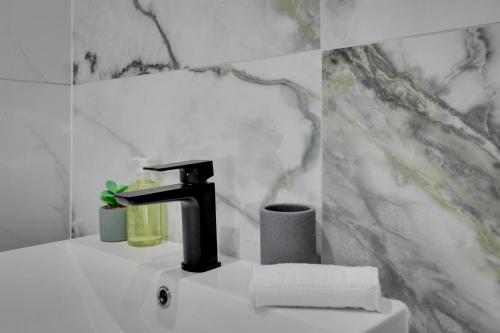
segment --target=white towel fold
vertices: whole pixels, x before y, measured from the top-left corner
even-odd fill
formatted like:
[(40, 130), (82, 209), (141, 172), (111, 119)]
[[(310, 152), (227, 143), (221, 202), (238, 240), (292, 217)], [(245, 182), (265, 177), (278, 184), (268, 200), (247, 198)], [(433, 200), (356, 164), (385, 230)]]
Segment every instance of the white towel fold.
[(374, 267), (351, 267), (331, 265), (307, 264), (276, 264), (276, 265), (255, 266), (250, 286), (250, 291), (256, 306), (278, 306), (311, 307), (352, 308), (360, 308), (370, 311), (381, 311), (381, 289), (378, 274), (378, 269)]

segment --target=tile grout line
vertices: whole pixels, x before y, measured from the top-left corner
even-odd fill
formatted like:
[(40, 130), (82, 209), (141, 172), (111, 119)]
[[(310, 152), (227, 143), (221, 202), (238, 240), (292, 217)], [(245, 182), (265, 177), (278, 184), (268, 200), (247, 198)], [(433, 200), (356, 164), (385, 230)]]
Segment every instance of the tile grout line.
[(14, 79), (8, 78), (0, 78), (0, 81), (15, 82), (20, 83), (24, 83), (43, 84), (52, 85), (65, 86), (69, 86), (72, 84), (68, 83), (50, 82), (37, 81), (33, 80)]
[[(417, 33), (378, 39), (367, 41), (362, 41), (350, 44), (328, 46), (323, 44), (321, 40), (321, 15), (320, 18), (319, 24), (320, 30), (320, 41), (318, 47), (304, 50), (293, 51), (285, 53), (280, 53), (272, 55), (252, 58), (247, 58), (217, 62), (213, 64), (199, 65), (171, 70), (148, 73), (145, 75), (134, 75), (125, 77), (102, 79), (103, 80), (88, 81), (72, 84), (73, 86), (80, 85), (92, 84), (120, 79), (126, 79), (151, 75), (167, 74), (171, 72), (182, 71), (186, 70), (187, 71), (208, 67), (216, 67), (226, 65), (236, 65), (241, 63), (285, 57), (286, 56), (312, 52), (326, 52), (334, 50), (382, 43), (388, 41), (396, 40), (404, 38), (409, 38), (420, 37), (442, 33), (457, 31), (474, 28), (487, 27), (491, 25), (500, 24), (500, 21), (495, 21), (477, 24), (467, 25), (433, 31)], [(71, 49), (72, 53), (71, 56), (73, 56), (73, 33), (70, 40), (72, 45)]]
[(415, 38), (427, 36), (442, 33), (446, 33), (468, 29), (486, 27), (493, 25), (500, 24), (500, 21), (494, 21), (485, 23), (469, 25), (433, 31), (417, 33), (405, 35), (383, 38), (377, 40), (369, 41), (362, 41), (350, 44), (338, 45), (331, 47), (321, 45), (320, 50), (323, 51), (328, 51), (356, 47), (367, 45), (377, 44), (400, 39)]
[(72, 219), (73, 211), (73, 138), (74, 134), (73, 108), (74, 100), (73, 87), (74, 89), (73, 79), (74, 75), (72, 67), (73, 61), (73, 46), (74, 40), (73, 36), (74, 20), (74, 1), (72, 0), (70, 2), (70, 56), (69, 54), (70, 60), (70, 93), (69, 118), (70, 122), (69, 127), (69, 159), (70, 157), (69, 166), (69, 187), (68, 189), (69, 193), (68, 226), (68, 239), (71, 239), (73, 235), (73, 217)]

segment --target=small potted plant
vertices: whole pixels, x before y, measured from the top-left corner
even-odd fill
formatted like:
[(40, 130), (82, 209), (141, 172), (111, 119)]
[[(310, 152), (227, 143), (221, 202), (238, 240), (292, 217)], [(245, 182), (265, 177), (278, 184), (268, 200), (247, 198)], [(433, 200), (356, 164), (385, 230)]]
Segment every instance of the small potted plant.
[(123, 185), (119, 186), (113, 180), (109, 180), (105, 182), (106, 190), (101, 193), (100, 197), (101, 201), (105, 203), (105, 206), (101, 207), (99, 213), (100, 239), (105, 242), (114, 242), (127, 240), (127, 220), (126, 207), (119, 204), (116, 200), (115, 195), (125, 192), (127, 190), (127, 186)]

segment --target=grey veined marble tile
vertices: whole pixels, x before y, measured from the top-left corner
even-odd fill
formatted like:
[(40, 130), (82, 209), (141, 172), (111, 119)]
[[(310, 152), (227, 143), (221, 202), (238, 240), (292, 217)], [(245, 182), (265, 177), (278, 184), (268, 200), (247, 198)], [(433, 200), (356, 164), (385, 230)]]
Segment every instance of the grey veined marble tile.
[(69, 206), (70, 114), (70, 86), (7, 81), (0, 81), (0, 251), (64, 239), (69, 237)]
[(80, 83), (164, 71), (210, 65), (273, 56), (319, 48), (319, 0), (234, 0), (228, 1), (208, 0), (77, 0), (74, 3), (74, 81)]
[[(279, 201), (305, 202), (320, 208), (321, 186), (320, 182), (321, 52), (318, 50), (270, 59), (192, 70), (182, 70), (173, 72), (77, 85), (74, 91), (73, 212), (76, 231), (81, 234), (95, 233), (97, 229), (99, 200), (98, 196), (106, 179), (114, 178), (121, 183), (132, 183), (136, 171), (128, 162), (132, 157), (143, 156), (151, 157), (153, 163), (179, 161), (193, 159), (209, 159), (214, 161), (217, 202), (217, 218), (221, 252), (255, 260), (259, 260), (259, 208), (265, 203)], [(163, 184), (178, 182), (178, 172), (166, 173), (168, 179), (159, 179)], [(179, 225), (171, 223), (169, 229), (171, 239), (179, 237)], [(169, 204), (169, 215), (173, 213), (179, 223), (178, 206)]]
[(0, 5), (0, 79), (6, 79), (69, 84), (71, 71), (71, 1), (63, 0), (1, 0)]
[(321, 45), (324, 50), (377, 42), (389, 39), (460, 28), (496, 22), (500, 22), (500, 1), (494, 0), (478, 0), (474, 1), (466, 0), (366, 0), (321, 0)]
[(500, 323), (500, 181), (500, 24), (323, 52), (324, 147), (323, 156), (323, 220), (325, 231), (323, 262), (356, 265), (369, 264), (381, 267), (381, 281), (385, 295), (403, 300), (412, 310), (412, 332), (498, 332)]

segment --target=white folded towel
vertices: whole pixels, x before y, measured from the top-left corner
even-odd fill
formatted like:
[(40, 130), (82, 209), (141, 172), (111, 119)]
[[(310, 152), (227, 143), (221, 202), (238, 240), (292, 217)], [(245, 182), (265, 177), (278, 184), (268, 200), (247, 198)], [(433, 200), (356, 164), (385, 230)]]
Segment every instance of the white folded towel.
[(351, 267), (331, 265), (307, 264), (277, 264), (275, 265), (264, 265), (255, 267), (250, 285), (250, 290), (255, 306), (278, 306), (311, 307), (352, 308), (360, 308), (370, 311), (381, 311), (381, 289), (378, 274), (378, 269), (374, 267)]

